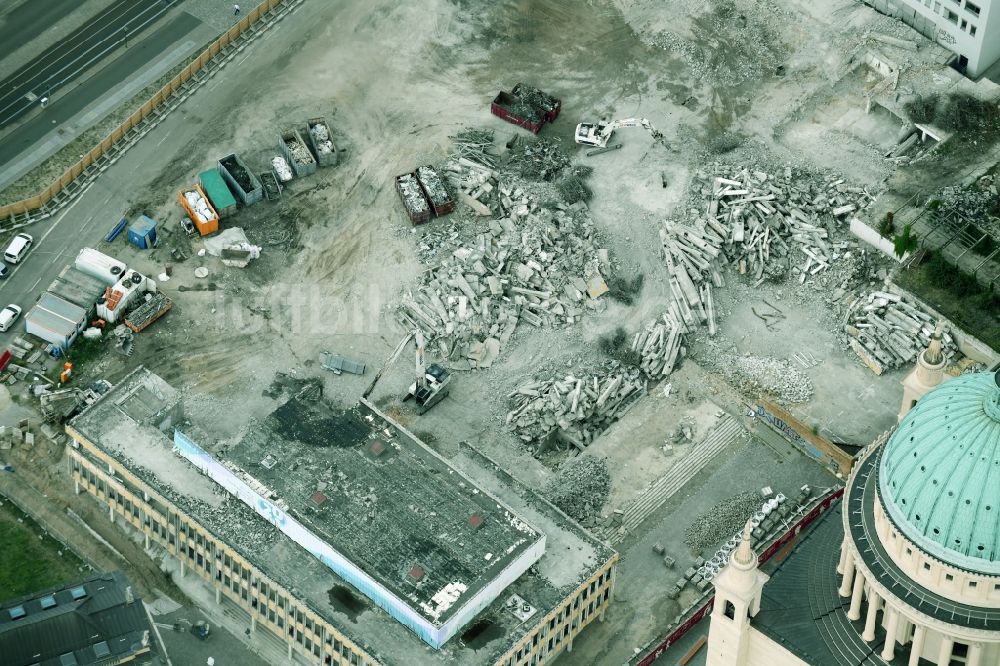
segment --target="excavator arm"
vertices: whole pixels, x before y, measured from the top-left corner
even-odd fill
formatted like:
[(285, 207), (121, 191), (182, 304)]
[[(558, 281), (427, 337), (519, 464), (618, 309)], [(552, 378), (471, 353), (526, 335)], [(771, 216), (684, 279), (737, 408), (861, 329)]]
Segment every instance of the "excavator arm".
[(575, 141), (580, 144), (604, 148), (607, 144), (616, 129), (641, 127), (649, 131), (655, 140), (662, 141), (664, 135), (654, 128), (648, 119), (642, 118), (629, 118), (606, 122), (590, 123), (582, 123), (577, 126), (575, 137)]

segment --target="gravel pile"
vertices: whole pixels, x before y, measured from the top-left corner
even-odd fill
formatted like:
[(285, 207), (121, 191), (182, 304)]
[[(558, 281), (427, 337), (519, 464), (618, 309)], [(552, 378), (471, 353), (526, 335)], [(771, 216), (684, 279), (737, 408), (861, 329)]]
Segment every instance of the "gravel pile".
[(747, 491), (726, 499), (693, 521), (685, 532), (685, 544), (695, 552), (701, 553), (715, 548), (719, 543), (728, 539), (743, 528), (748, 520), (759, 510), (762, 503), (761, 497), (757, 492)]
[(569, 459), (562, 464), (557, 474), (542, 493), (555, 505), (568, 515), (580, 522), (584, 521), (600, 512), (609, 495), (611, 482), (606, 459), (584, 455)]

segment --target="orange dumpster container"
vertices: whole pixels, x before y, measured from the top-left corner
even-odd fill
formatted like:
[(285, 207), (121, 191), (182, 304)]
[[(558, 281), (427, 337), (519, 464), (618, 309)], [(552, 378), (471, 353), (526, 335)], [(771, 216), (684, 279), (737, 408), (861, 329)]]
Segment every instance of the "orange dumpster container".
[[(186, 213), (202, 236), (208, 235), (218, 231), (219, 217), (201, 186), (197, 184), (183, 188), (179, 191), (178, 196), (180, 202)], [(185, 195), (194, 192), (204, 203), (204, 208), (201, 208), (203, 214), (199, 215), (188, 201)]]

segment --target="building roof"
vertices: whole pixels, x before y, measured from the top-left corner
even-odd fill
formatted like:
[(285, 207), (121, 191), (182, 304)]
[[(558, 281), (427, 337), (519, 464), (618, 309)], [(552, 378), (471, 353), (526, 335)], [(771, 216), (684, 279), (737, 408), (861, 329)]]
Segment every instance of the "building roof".
[[(427, 666), (445, 662), (463, 666), (486, 666), (535, 626), (505, 608), (513, 594), (528, 602), (541, 618), (617, 555), (538, 496), (466, 447), (447, 463), (419, 444), (434, 461), (416, 459), (414, 498), (402, 504), (408, 475), (391, 476), (398, 487), (362, 492), (361, 483), (369, 483), (370, 466), (401, 467), (415, 455), (392, 445), (411, 435), (389, 421), (393, 437), (372, 430), (362, 414), (379, 412), (365, 405), (339, 414), (327, 406), (326, 420), (311, 420), (287, 431), (276, 427), (281, 418), (298, 416), (301, 404), (248, 425), (236, 441), (214, 442), (186, 420), (182, 394), (141, 366), (68, 425), (145, 481), (153, 492), (165, 497), (360, 646), (381, 662)], [(470, 630), (434, 650), (399, 622), (370, 603), (355, 586), (204, 474), (193, 473), (193, 465), (175, 452), (169, 431), (184, 421), (183, 431), (229, 468), (245, 468), (279, 500), (284, 499), (292, 516), (316, 532), (345, 524), (347, 533), (330, 538), (345, 550), (390, 547), (397, 554), (416, 545), (448, 543), (447, 534), (473, 534), (450, 546), (473, 553), (500, 536), (489, 532), (501, 526), (497, 503), (483, 507), (481, 500), (491, 496), (545, 537), (546, 553), (478, 614)], [(397, 565), (378, 553), (361, 555), (399, 578), (392, 585), (405, 586), (415, 563), (421, 566), (425, 580), (435, 580), (437, 558), (453, 556), (455, 566), (478, 570), (445, 551), (413, 563), (401, 557)], [(341, 423), (345, 429), (357, 426), (352, 415), (360, 415), (367, 434), (387, 443), (382, 455), (374, 457), (374, 447), (346, 446), (350, 431), (320, 441), (307, 431)], [(484, 519), (481, 527), (436, 508), (437, 516), (417, 516), (408, 505), (437, 500), (426, 495), (434, 483), (445, 483), (441, 507), (458, 502)], [(362, 507), (367, 494), (377, 521), (389, 521), (384, 536), (365, 524), (370, 513)], [(257, 447), (268, 445), (274, 453), (274, 473), (289, 478), (276, 480), (264, 475), (267, 453)], [(408, 528), (415, 542), (405, 547), (395, 531)], [(325, 521), (332, 508), (341, 512), (333, 524)], [(305, 408), (308, 413), (322, 412), (320, 405)]]
[[(884, 642), (884, 631), (879, 625), (875, 641), (868, 643), (861, 638), (863, 621), (852, 623), (846, 616), (850, 599), (841, 597), (838, 592), (838, 580), (835, 574), (843, 535), (840, 504), (836, 504), (815, 522), (808, 533), (802, 537), (791, 553), (777, 566), (763, 590), (759, 613), (751, 619), (751, 626), (782, 646), (812, 666), (886, 666), (878, 653)], [(898, 654), (892, 664), (906, 664), (906, 659)]]
[(0, 649), (4, 666), (52, 666), (96, 664), (149, 652), (151, 638), (149, 620), (139, 596), (134, 594), (127, 578), (120, 571), (95, 576), (82, 582), (47, 590), (0, 604)]
[(884, 448), (879, 469), (879, 492), (888, 514), (897, 527), (915, 544), (937, 558), (964, 569), (991, 574), (1000, 574), (1000, 388), (998, 375), (991, 372), (964, 375), (938, 386), (919, 401), (904, 418)]

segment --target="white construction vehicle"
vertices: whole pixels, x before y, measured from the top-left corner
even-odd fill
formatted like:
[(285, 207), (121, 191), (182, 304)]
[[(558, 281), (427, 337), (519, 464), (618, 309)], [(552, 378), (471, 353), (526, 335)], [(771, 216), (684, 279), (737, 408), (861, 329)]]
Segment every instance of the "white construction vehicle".
[(575, 135), (575, 143), (602, 148), (606, 148), (615, 130), (624, 128), (641, 127), (650, 132), (655, 140), (659, 141), (663, 139), (663, 134), (654, 128), (646, 118), (630, 118), (621, 120), (603, 121), (595, 123), (581, 123), (577, 125)]
[(404, 401), (414, 398), (417, 408), (418, 414), (423, 414), (445, 397), (450, 392), (450, 373), (436, 363), (426, 366), (424, 356), (425, 352), (423, 336), (418, 328), (414, 333), (416, 344), (416, 380), (410, 387)]

